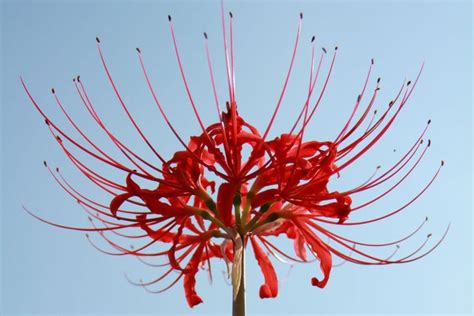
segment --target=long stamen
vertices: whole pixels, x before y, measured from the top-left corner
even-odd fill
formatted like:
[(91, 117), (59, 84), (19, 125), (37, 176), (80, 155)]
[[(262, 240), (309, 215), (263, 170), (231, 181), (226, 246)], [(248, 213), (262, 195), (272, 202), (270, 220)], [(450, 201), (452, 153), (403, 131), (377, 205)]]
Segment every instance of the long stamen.
[(308, 118), (304, 123), (305, 125), (309, 123), (311, 120), (313, 116), (321, 101), (330, 79), (335, 62), (337, 54), (338, 47), (335, 47), (332, 60), (327, 74), (326, 79), (324, 83), (317, 101), (316, 102), (313, 106), (313, 108)]
[[(337, 168), (337, 169), (332, 172), (336, 173), (342, 170), (368, 151), (386, 132), (393, 123), (403, 108), (410, 95), (413, 90), (414, 86), (407, 94), (405, 98), (404, 98), (396, 111), (390, 119), (376, 136), (370, 141), (368, 145), (361, 150), (350, 159)], [(419, 73), (415, 82), (417, 81), (422, 70), (422, 68)]]
[(276, 116), (278, 112), (284, 95), (287, 87), (292, 70), (294, 62), (299, 41), (300, 33), (301, 32), (302, 20), (303, 16), (301, 12), (300, 14), (300, 18), (299, 19), (297, 32), (295, 42), (291, 59), (289, 68), (284, 82), (283, 87), (276, 105), (275, 109), (262, 137), (264, 141), (265, 140), (268, 134)]
[(216, 87), (211, 59), (208, 42), (208, 37), (207, 33), (204, 33), (206, 54), (212, 87), (217, 110), (220, 124), (221, 126), (225, 153), (230, 169), (234, 169), (233, 165), (232, 160), (230, 156), (230, 149), (228, 141), (226, 128), (222, 116), (222, 111), (220, 106)]
[[(313, 80), (311, 84), (310, 93), (308, 94), (312, 95), (314, 89), (319, 77), (320, 71), (324, 57), (327, 54), (323, 51), (320, 56), (317, 69)], [(302, 109), (301, 109), (297, 119), (293, 125), (289, 133), (289, 134), (293, 134), (293, 133), (302, 117), (304, 113), (305, 109), (305, 104), (303, 104)]]
[(223, 37), (224, 49), (224, 53), (226, 68), (227, 77), (227, 81), (229, 93), (229, 101), (230, 99), (232, 104), (233, 98), (231, 72), (229, 58), (229, 54), (227, 44), (227, 34), (225, 24), (224, 5), (223, 0), (221, 0), (221, 21)]
[[(304, 123), (298, 136), (298, 145), (295, 157), (295, 161), (292, 168), (290, 175), (283, 190), (286, 190), (291, 183), (295, 173), (297, 166), (297, 159), (299, 158), (302, 144), (303, 143), (304, 133), (306, 125)], [(315, 45), (314, 40), (315, 38), (314, 35), (311, 41), (312, 43), (311, 65), (310, 69), (309, 88), (307, 99), (304, 105), (304, 111), (303, 122), (307, 122), (308, 110), (308, 106), (312, 91), (312, 78), (313, 74), (314, 52), (314, 47)]]
[(162, 116), (165, 120), (168, 126), (171, 130), (175, 136), (182, 145), (191, 155), (195, 159), (201, 164), (224, 179), (229, 178), (224, 174), (215, 169), (216, 168), (206, 163), (193, 152), (179, 135), (169, 120), (165, 113), (161, 104), (158, 99), (157, 95), (152, 85), (145, 67), (143, 61), (141, 51), (137, 50), (140, 64), (147, 84), (152, 95), (153, 99), (159, 110)]
[[(86, 90), (82, 80), (81, 81), (79, 76), (73, 80), (74, 84), (77, 92), (82, 102), (86, 108), (89, 113), (102, 130), (106, 133), (108, 137), (113, 143), (127, 159), (135, 165), (140, 171), (144, 173), (148, 176), (153, 177), (150, 173), (144, 169), (142, 165), (135, 161), (132, 156), (149, 167), (158, 172), (163, 173), (163, 171), (150, 163), (146, 161), (138, 155), (115, 136), (106, 126), (97, 112)], [(142, 175), (136, 174), (140, 176)]]
[(22, 206), (23, 210), (36, 219), (46, 224), (60, 228), (77, 231), (90, 232), (95, 232), (106, 231), (122, 229), (133, 227), (138, 227), (138, 224), (134, 223), (132, 224), (119, 226), (117, 227), (95, 228), (87, 228), (70, 226), (58, 224), (47, 220), (40, 217), (34, 213), (24, 206)]
[[(408, 158), (405, 157), (409, 155), (407, 155), (401, 159), (394, 165), (388, 170), (377, 178), (359, 187), (349, 191), (342, 193), (345, 194), (349, 193), (351, 194), (360, 192), (368, 190), (372, 188), (380, 185), (393, 177), (401, 171), (413, 158), (417, 152), (423, 142), (423, 140), (420, 141), (418, 141), (418, 145), (411, 150), (412, 152)], [(394, 169), (402, 162), (403, 162), (395, 171)]]
[(151, 144), (135, 121), (124, 102), (117, 88), (115, 83), (112, 78), (104, 58), (101, 48), (100, 40), (97, 37), (97, 46), (102, 64), (109, 80), (118, 99), (122, 107), (125, 111), (128, 117), (139, 134), (144, 141), (147, 145), (163, 164), (165, 161), (162, 156), (161, 156)]
[[(364, 95), (370, 76), (373, 64), (373, 58), (364, 84), (362, 90), (357, 99), (356, 103), (350, 116), (345, 125), (339, 134), (334, 142), (337, 144), (342, 137), (344, 136), (347, 129), (349, 127), (352, 120), (357, 110)], [(378, 91), (378, 85), (380, 81), (380, 77), (377, 81), (377, 86), (374, 92)]]
[(181, 59), (178, 48), (171, 16), (168, 16), (168, 17), (170, 28), (173, 44), (182, 80), (183, 81), (188, 98), (192, 106), (195, 116), (198, 121), (201, 128), (203, 132), (206, 136), (211, 146), (212, 142), (212, 141), (208, 134), (206, 129), (199, 114), (193, 98), (190, 91), (184, 71), (182, 64)]
[(231, 101), (235, 103), (236, 102), (235, 89), (235, 81), (234, 60), (234, 53), (233, 26), (233, 13), (229, 11), (229, 18), (230, 16), (229, 23), (229, 29), (230, 49), (230, 58), (231, 82), (232, 96)]
[(352, 211), (354, 211), (360, 209), (373, 203), (385, 196), (401, 184), (413, 171), (419, 163), (425, 154), (428, 148), (429, 148), (429, 144), (428, 144), (423, 151), (420, 156), (413, 165), (405, 174), (403, 177), (388, 189), (384, 192), (371, 200), (358, 206), (353, 208)]
[(403, 169), (406, 164), (412, 159), (422, 144), (423, 142), (423, 138), (429, 126), (430, 122), (430, 120), (423, 131), (419, 137), (415, 142), (411, 148), (405, 153), (405, 155), (400, 158), (398, 162), (394, 164), (394, 165), (381, 175), (372, 181), (356, 189), (350, 191), (352, 192), (357, 192), (360, 190), (365, 190), (379, 185), (383, 183), (389, 179)]
[(399, 208), (382, 216), (381, 216), (367, 220), (353, 222), (349, 222), (339, 223), (319, 218), (317, 220), (325, 223), (341, 225), (346, 226), (360, 225), (367, 224), (379, 221), (392, 216), (402, 211), (412, 204), (428, 189), (438, 176), (441, 169), (444, 165), (444, 163), (442, 160), (441, 164), (433, 176), (427, 184), (409, 201)]
[(421, 230), (428, 220), (428, 216), (423, 221), (417, 228), (407, 235), (397, 240), (391, 241), (392, 242), (380, 243), (368, 243), (355, 241), (355, 240), (343, 237), (328, 230), (323, 228), (323, 227), (314, 223), (308, 220), (308, 224), (318, 230), (321, 230), (328, 234), (332, 236), (340, 239), (360, 246), (371, 247), (384, 247), (396, 245), (407, 240), (413, 236)]
[(111, 157), (93, 142), (91, 140), (78, 126), (76, 123), (65, 109), (56, 92), (54, 88), (53, 87), (52, 92), (52, 93), (57, 104), (60, 108), (63, 113), (74, 128), (92, 147), (100, 153), (107, 159), (111, 162), (115, 164), (119, 164), (118, 162)]
[(63, 137), (71, 143), (76, 147), (90, 156), (108, 165), (129, 173), (132, 170), (120, 164), (118, 165), (113, 163), (96, 154), (80, 144), (64, 132), (52, 121), (49, 118), (34, 99), (28, 89), (25, 83), (21, 77), (20, 78), (21, 82), (30, 100), (36, 109), (45, 120), (48, 127), (55, 130)]

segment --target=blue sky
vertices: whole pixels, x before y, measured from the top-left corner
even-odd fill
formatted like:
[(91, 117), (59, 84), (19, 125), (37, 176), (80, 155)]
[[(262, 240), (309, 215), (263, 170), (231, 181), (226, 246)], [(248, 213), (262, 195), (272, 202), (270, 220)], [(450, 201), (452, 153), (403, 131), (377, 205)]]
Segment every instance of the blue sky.
[[(413, 97), (392, 129), (368, 155), (341, 176), (340, 185), (349, 187), (363, 181), (377, 165), (388, 166), (419, 134), (428, 119), (433, 121), (428, 137), (434, 141), (427, 158), (402, 187), (360, 216), (392, 210), (411, 198), (429, 179), (443, 158), (447, 163), (437, 181), (410, 209), (392, 220), (346, 234), (361, 240), (383, 242), (401, 236), (429, 215), (430, 219), (417, 241), (430, 231), (438, 239), (449, 222), (452, 226), (447, 238), (435, 252), (422, 260), (406, 265), (369, 267), (346, 264), (333, 270), (328, 286), (322, 290), (310, 286), (310, 279), (318, 270), (317, 264), (288, 266), (276, 263), (280, 279), (280, 294), (276, 300), (260, 300), (257, 293), (262, 280), (255, 260), (248, 260), (248, 314), (326, 314), (469, 313), (472, 309), (472, 6), (468, 1), (279, 1), (228, 1), (225, 6), (234, 13), (237, 96), (240, 114), (260, 129), (264, 129), (276, 103), (290, 59), (299, 12), (304, 12), (302, 38), (290, 83), (271, 136), (287, 131), (305, 95), (309, 65), (311, 35), (316, 35), (318, 48), (340, 46), (334, 73), (319, 113), (307, 131), (308, 138), (323, 140), (334, 138), (350, 112), (372, 58), (376, 60), (372, 85), (378, 76), (382, 77), (382, 87), (377, 107), (384, 108), (405, 78), (413, 79), (424, 61), (425, 69)], [(58, 167), (89, 196), (103, 198), (77, 172), (63, 155), (40, 117), (29, 102), (20, 84), (19, 75), (23, 76), (33, 94), (51, 116), (66, 124), (49, 91), (53, 86), (74, 116), (106, 148), (110, 148), (78, 102), (71, 79), (80, 73), (107, 124), (145, 156), (150, 154), (140, 142), (116, 100), (102, 69), (95, 45), (95, 37), (100, 36), (111, 71), (140, 125), (163, 155), (168, 157), (180, 147), (155, 109), (139, 68), (135, 47), (141, 48), (153, 82), (172, 121), (185, 139), (199, 131), (178, 72), (166, 17), (172, 14), (183, 60), (191, 89), (206, 124), (216, 121), (201, 32), (208, 32), (221, 99), (225, 96), (224, 67), (218, 1), (99, 1), (3, 1), (1, 8), (2, 46), (2, 118), (1, 301), (0, 310), (7, 315), (63, 314), (118, 314), (189, 315), (224, 314), (230, 311), (231, 289), (220, 275), (225, 266), (217, 265), (214, 283), (210, 286), (204, 273), (198, 277), (198, 290), (205, 303), (191, 310), (186, 306), (181, 283), (161, 295), (152, 295), (127, 283), (124, 272), (136, 279), (156, 276), (156, 271), (131, 258), (104, 256), (88, 245), (84, 234), (57, 229), (40, 223), (22, 211), (21, 205), (25, 204), (42, 216), (56, 222), (81, 226), (88, 224), (86, 216), (58, 187), (42, 165), (43, 159)]]

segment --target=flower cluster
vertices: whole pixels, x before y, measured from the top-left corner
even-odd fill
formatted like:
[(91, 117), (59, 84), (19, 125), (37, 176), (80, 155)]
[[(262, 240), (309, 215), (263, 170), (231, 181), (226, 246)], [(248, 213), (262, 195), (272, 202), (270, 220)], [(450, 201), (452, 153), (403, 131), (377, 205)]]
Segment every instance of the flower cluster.
[[(430, 141), (423, 141), (430, 122), (413, 141), (412, 146), (390, 167), (383, 171), (378, 166), (371, 177), (357, 187), (343, 191), (333, 191), (327, 186), (334, 177), (343, 176), (343, 171), (364, 156), (383, 136), (392, 125), (412, 94), (418, 80), (404, 82), (398, 93), (380, 114), (374, 109), (381, 82), (378, 78), (372, 91), (368, 92), (373, 64), (372, 60), (362, 89), (346, 122), (336, 137), (330, 141), (305, 140), (305, 131), (321, 102), (330, 78), (338, 49), (333, 51), (327, 73), (317, 93), (316, 84), (321, 78), (321, 65), (328, 53), (324, 47), (319, 58), (315, 52), (315, 37), (311, 39), (311, 63), (307, 96), (290, 131), (272, 139), (268, 136), (281, 105), (292, 70), (300, 37), (302, 14), (300, 18), (291, 61), (277, 105), (263, 134), (238, 114), (235, 86), (232, 21), (232, 13), (227, 22), (222, 12), (222, 24), (228, 86), (228, 97), (223, 110), (217, 92), (208, 44), (208, 35), (204, 33), (205, 46), (211, 81), (219, 120), (215, 123), (205, 127), (190, 91), (181, 60), (171, 18), (169, 17), (170, 28), (179, 68), (193, 112), (202, 131), (188, 141), (183, 140), (171, 123), (152, 85), (143, 60), (141, 49), (137, 50), (140, 65), (155, 105), (183, 148), (166, 160), (147, 138), (127, 107), (114, 82), (102, 52), (101, 43), (97, 37), (98, 52), (107, 76), (120, 104), (135, 130), (161, 163), (157, 166), (138, 155), (109, 129), (96, 110), (80, 76), (73, 79), (75, 89), (86, 110), (128, 163), (123, 163), (96, 144), (74, 121), (53, 88), (52, 93), (59, 108), (77, 134), (72, 137), (50, 119), (33, 97), (22, 79), (22, 84), (35, 107), (43, 117), (51, 133), (72, 164), (93, 184), (104, 193), (105, 203), (87, 197), (73, 187), (57, 168), (55, 172), (45, 163), (55, 180), (88, 214), (92, 226), (88, 228), (69, 227), (50, 222), (33, 215), (43, 221), (60, 227), (97, 233), (113, 250), (104, 250), (88, 237), (93, 246), (106, 254), (135, 256), (147, 264), (165, 269), (155, 280), (135, 282), (151, 292), (162, 292), (183, 279), (186, 301), (191, 307), (203, 302), (195, 288), (199, 268), (207, 269), (212, 277), (211, 262), (216, 259), (226, 262), (236, 293), (240, 287), (242, 257), (246, 247), (251, 248), (265, 278), (259, 292), (261, 298), (272, 298), (278, 295), (278, 278), (269, 255), (280, 260), (308, 263), (318, 260), (322, 277), (311, 279), (311, 285), (323, 288), (327, 285), (333, 265), (333, 255), (357, 264), (376, 265), (396, 264), (414, 261), (430, 253), (444, 237), (426, 250), (429, 236), (418, 248), (399, 258), (395, 254), (382, 258), (369, 253), (371, 247), (392, 247), (398, 249), (398, 245), (420, 231), (426, 220), (407, 236), (388, 243), (367, 243), (349, 239), (331, 231), (330, 226), (350, 227), (381, 221), (403, 211), (423, 194), (438, 175), (440, 168), (423, 188), (401, 207), (364, 221), (349, 221), (351, 214), (372, 204), (389, 194), (409, 176), (421, 161), (430, 146)], [(117, 183), (78, 157), (77, 150), (123, 174), (123, 183)], [(361, 205), (353, 205), (352, 196), (383, 186), (383, 191)], [(294, 245), (294, 255), (276, 245), (272, 237), (286, 237)], [(156, 291), (149, 287), (167, 280), (166, 285)], [(142, 243), (131, 248), (116, 240), (128, 243), (132, 240)], [(148, 257), (162, 258), (162, 264), (149, 263)]]

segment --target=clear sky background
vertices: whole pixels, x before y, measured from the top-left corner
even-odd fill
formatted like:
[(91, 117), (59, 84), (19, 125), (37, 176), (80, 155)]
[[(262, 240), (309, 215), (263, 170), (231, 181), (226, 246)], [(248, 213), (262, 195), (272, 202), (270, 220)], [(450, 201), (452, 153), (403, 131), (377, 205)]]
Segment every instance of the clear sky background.
[[(382, 89), (376, 107), (383, 110), (405, 78), (413, 79), (424, 60), (426, 65), (418, 86), (407, 107), (391, 130), (374, 149), (333, 184), (338, 189), (352, 187), (365, 180), (377, 165), (388, 166), (414, 141), (429, 119), (434, 120), (427, 136), (434, 141), (427, 157), (405, 184), (388, 197), (353, 218), (363, 218), (395, 209), (413, 196), (429, 179), (443, 158), (447, 163), (439, 178), (423, 197), (405, 212), (383, 223), (344, 231), (345, 235), (364, 241), (384, 242), (406, 234), (428, 216), (430, 220), (418, 237), (399, 250), (401, 255), (416, 247), (431, 231), (436, 241), (450, 222), (451, 229), (446, 239), (436, 251), (422, 260), (406, 265), (370, 267), (347, 264), (334, 269), (326, 289), (310, 287), (310, 278), (318, 272), (318, 264), (297, 265), (292, 268), (276, 262), (280, 279), (280, 292), (277, 299), (259, 300), (257, 291), (263, 279), (254, 260), (248, 255), (248, 314), (317, 314), (470, 313), (472, 309), (472, 20), (472, 10), (470, 1), (276, 1), (254, 2), (227, 1), (226, 8), (234, 12), (237, 97), (240, 114), (261, 130), (266, 126), (277, 99), (289, 63), (299, 12), (304, 12), (302, 38), (290, 84), (271, 136), (288, 131), (306, 92), (310, 52), (310, 37), (316, 34), (318, 47), (340, 47), (333, 77), (318, 115), (307, 132), (308, 138), (323, 140), (334, 138), (348, 115), (360, 89), (372, 57), (376, 62), (371, 87), (378, 76), (382, 77)], [(80, 208), (60, 190), (42, 165), (43, 160), (61, 168), (66, 176), (91, 197), (104, 198), (85, 181), (65, 158), (21, 88), (19, 74), (25, 78), (33, 94), (51, 116), (66, 124), (49, 91), (53, 86), (84, 129), (106, 148), (111, 148), (86, 114), (74, 90), (71, 79), (80, 73), (99, 110), (113, 129), (145, 157), (153, 159), (136, 135), (115, 98), (101, 66), (94, 39), (99, 34), (113, 75), (133, 113), (155, 146), (167, 157), (180, 148), (155, 109), (139, 68), (135, 47), (141, 48), (153, 82), (170, 117), (181, 134), (187, 138), (199, 131), (179, 77), (166, 17), (172, 14), (190, 86), (207, 125), (216, 120), (201, 31), (208, 31), (221, 100), (225, 100), (224, 66), (218, 1), (4, 1), (1, 6), (2, 48), (2, 118), (1, 300), (0, 311), (6, 315), (36, 315), (123, 314), (178, 315), (229, 314), (232, 292), (221, 274), (225, 265), (216, 263), (214, 282), (210, 286), (204, 273), (199, 275), (197, 288), (205, 302), (191, 311), (186, 305), (181, 282), (165, 294), (152, 295), (127, 283), (124, 272), (136, 279), (154, 277), (158, 272), (131, 258), (106, 256), (91, 248), (83, 234), (57, 229), (43, 224), (22, 212), (21, 205), (25, 204), (42, 216), (59, 223), (84, 226), (89, 223)], [(355, 197), (355, 204), (367, 200), (368, 196)]]

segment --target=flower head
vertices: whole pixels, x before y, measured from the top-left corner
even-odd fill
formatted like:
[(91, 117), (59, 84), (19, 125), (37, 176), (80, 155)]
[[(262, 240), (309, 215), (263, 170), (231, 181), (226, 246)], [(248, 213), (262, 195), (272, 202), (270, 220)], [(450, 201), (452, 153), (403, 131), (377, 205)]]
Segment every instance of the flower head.
[[(370, 65), (366, 79), (345, 124), (333, 140), (313, 140), (305, 132), (321, 103), (336, 60), (337, 46), (331, 55), (328, 72), (323, 76), (320, 71), (328, 52), (323, 48), (318, 58), (315, 49), (315, 37), (311, 38), (311, 60), (307, 96), (291, 129), (272, 139), (268, 136), (280, 108), (291, 74), (299, 42), (303, 15), (300, 16), (291, 60), (278, 101), (265, 129), (261, 132), (239, 115), (235, 86), (232, 12), (226, 22), (222, 7), (222, 23), (228, 90), (225, 107), (221, 107), (215, 83), (207, 32), (204, 38), (210, 77), (218, 115), (218, 121), (205, 127), (192, 96), (181, 60), (172, 20), (169, 15), (170, 29), (179, 69), (192, 110), (201, 129), (201, 133), (185, 141), (174, 128), (151, 83), (141, 50), (137, 48), (138, 60), (155, 105), (182, 148), (167, 159), (154, 147), (133, 117), (113, 80), (102, 51), (101, 41), (97, 38), (97, 47), (102, 64), (119, 103), (129, 118), (132, 126), (159, 161), (158, 165), (139, 156), (113, 133), (100, 117), (79, 75), (72, 82), (86, 110), (128, 163), (123, 163), (96, 144), (79, 127), (63, 105), (56, 91), (52, 90), (55, 102), (77, 134), (72, 137), (49, 118), (30, 93), (23, 79), (22, 84), (35, 107), (43, 117), (52, 135), (71, 162), (91, 183), (104, 192), (105, 202), (89, 198), (74, 188), (58, 169), (54, 171), (44, 162), (54, 178), (88, 215), (92, 226), (88, 228), (69, 227), (41, 220), (60, 227), (97, 233), (112, 250), (104, 250), (88, 237), (93, 246), (106, 254), (135, 256), (148, 265), (163, 268), (163, 273), (154, 280), (133, 282), (151, 292), (162, 292), (182, 279), (187, 302), (191, 307), (203, 302), (195, 289), (197, 272), (201, 266), (212, 276), (211, 261), (218, 258), (227, 264), (234, 288), (237, 293), (241, 278), (241, 259), (246, 248), (251, 248), (265, 278), (259, 292), (261, 299), (278, 296), (278, 278), (269, 255), (280, 260), (308, 263), (318, 260), (322, 277), (311, 277), (311, 285), (322, 288), (327, 285), (333, 265), (333, 256), (356, 264), (379, 265), (406, 263), (422, 258), (436, 248), (444, 237), (425, 250), (429, 237), (417, 248), (401, 257), (397, 256), (399, 245), (420, 231), (427, 218), (410, 234), (392, 242), (370, 243), (353, 240), (331, 231), (332, 226), (346, 228), (378, 222), (400, 213), (421, 196), (436, 178), (443, 163), (421, 190), (400, 207), (361, 221), (350, 221), (351, 215), (385, 197), (407, 179), (423, 158), (431, 143), (424, 140), (430, 121), (398, 161), (384, 171), (379, 166), (367, 180), (354, 188), (335, 191), (329, 185), (335, 177), (344, 177), (344, 171), (361, 158), (384, 136), (412, 95), (421, 71), (413, 82), (405, 82), (387, 107), (379, 113), (374, 109), (380, 89), (380, 79), (370, 88), (373, 59)], [(78, 151), (123, 174), (123, 182), (117, 182), (105, 176), (86, 161), (78, 158)], [(357, 194), (381, 187), (383, 191), (361, 205), (353, 205), (352, 198)], [(290, 254), (277, 246), (273, 237), (286, 238), (293, 242), (294, 254)], [(370, 248), (395, 249), (389, 257), (379, 257), (370, 253)], [(162, 258), (162, 264), (149, 263), (148, 257)], [(128, 247), (121, 243), (136, 240), (140, 246)], [(156, 291), (150, 287), (164, 282), (164, 286)], [(321, 89), (315, 89), (320, 80)]]

